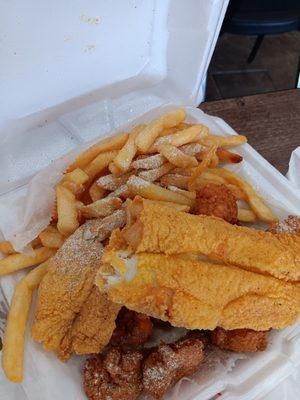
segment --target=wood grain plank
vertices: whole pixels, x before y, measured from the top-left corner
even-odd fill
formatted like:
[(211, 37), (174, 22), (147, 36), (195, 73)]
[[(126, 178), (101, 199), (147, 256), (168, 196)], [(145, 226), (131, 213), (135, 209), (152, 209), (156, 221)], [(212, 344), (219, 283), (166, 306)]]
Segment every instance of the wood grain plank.
[(239, 133), (247, 136), (250, 144), (265, 158), (278, 169), (281, 173), (286, 174), (291, 153), (297, 146), (300, 146), (300, 89), (293, 89), (284, 91), (263, 94), (237, 98), (207, 102), (200, 105), (200, 108), (208, 114), (217, 116), (223, 119)]

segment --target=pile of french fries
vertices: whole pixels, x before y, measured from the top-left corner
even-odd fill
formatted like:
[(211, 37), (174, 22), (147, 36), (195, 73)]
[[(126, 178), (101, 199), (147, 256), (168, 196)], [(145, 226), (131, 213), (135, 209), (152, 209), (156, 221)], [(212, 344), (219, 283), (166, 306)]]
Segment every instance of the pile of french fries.
[(16, 286), (9, 313), (3, 347), (2, 363), (5, 374), (12, 382), (22, 382), (23, 376), (24, 338), (33, 292), (47, 271), (50, 259), (72, 233), (87, 219), (96, 218), (103, 219), (103, 224), (109, 219), (109, 223), (103, 235), (104, 240), (109, 236), (112, 229), (124, 223), (124, 213), (120, 213), (126, 202), (138, 195), (184, 212), (192, 210), (197, 190), (207, 183), (223, 183), (244, 206), (238, 209), (238, 219), (242, 222), (254, 223), (257, 219), (268, 223), (277, 219), (255, 191), (252, 186), (232, 172), (223, 168), (223, 164), (241, 162), (243, 158), (227, 149), (247, 142), (246, 137), (241, 135), (225, 137), (212, 135), (206, 126), (199, 124), (192, 125), (185, 122), (186, 116), (185, 110), (181, 108), (163, 115), (147, 125), (138, 125), (130, 132), (107, 138), (89, 148), (76, 158), (74, 162), (70, 165), (56, 189), (56, 200), (50, 225), (32, 242), (33, 255), (17, 254), (9, 242), (0, 242), (0, 250), (6, 257), (0, 260), (0, 276), (40, 264), (29, 272)]

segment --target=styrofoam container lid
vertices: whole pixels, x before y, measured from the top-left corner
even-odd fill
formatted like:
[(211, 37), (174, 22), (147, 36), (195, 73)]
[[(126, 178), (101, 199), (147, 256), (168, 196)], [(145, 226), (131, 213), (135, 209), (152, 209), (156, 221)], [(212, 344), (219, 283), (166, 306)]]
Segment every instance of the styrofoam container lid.
[[(7, 205), (9, 197), (24, 192), (31, 177), (52, 161), (83, 143), (108, 134), (147, 112), (169, 102), (197, 106), (203, 99), (206, 72), (229, 0), (93, 0), (53, 1), (16, 0), (2, 3), (1, 12), (0, 56), (1, 60), (0, 73), (0, 133), (1, 137), (0, 156), (0, 205)], [(208, 398), (219, 390), (224, 390), (223, 399), (257, 399), (271, 388), (274, 383), (291, 374), (300, 361), (300, 354), (296, 347), (299, 342), (299, 326), (294, 326), (274, 336), (270, 352), (253, 356), (250, 360), (241, 361), (240, 365), (224, 378), (210, 382), (199, 398)], [(247, 145), (244, 155), (248, 158), (252, 180), (257, 176), (272, 187), (280, 198), (282, 190), (290, 211), (296, 210), (300, 197), (294, 194), (287, 181)], [(26, 399), (26, 392), (22, 386), (1, 383), (0, 394), (5, 398)], [(229, 127), (210, 117), (206, 122), (221, 132), (232, 133)], [(6, 290), (11, 291), (16, 276), (2, 280), (6, 285)], [(41, 351), (40, 357), (46, 362), (54, 359), (53, 355)], [(197, 110), (195, 120), (206, 118)], [(67, 382), (69, 378), (67, 368), (62, 366)], [(27, 360), (30, 369), (34, 369), (34, 363)], [(8, 397), (4, 397), (7, 386), (9, 391)], [(30, 377), (26, 384), (30, 386)]]

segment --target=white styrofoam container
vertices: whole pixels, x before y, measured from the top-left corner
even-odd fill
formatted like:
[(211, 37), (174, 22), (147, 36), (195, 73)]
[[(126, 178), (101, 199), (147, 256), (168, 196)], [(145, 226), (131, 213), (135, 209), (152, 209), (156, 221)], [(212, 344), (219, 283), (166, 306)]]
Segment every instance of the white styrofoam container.
[[(11, 194), (25, 191), (30, 178), (49, 163), (84, 142), (106, 135), (152, 110), (143, 120), (161, 113), (163, 109), (157, 107), (169, 102), (195, 106), (203, 99), (203, 84), (206, 71), (224, 15), (228, 0), (122, 0), (58, 1), (13, 0), (2, 4), (1, 16), (0, 69), (0, 132), (1, 136), (0, 157), (0, 205), (8, 201)], [(226, 376), (216, 377), (205, 384), (199, 394), (194, 393), (193, 398), (207, 400), (221, 391), (223, 399), (261, 399), (276, 384), (291, 374), (300, 363), (300, 327), (297, 325), (273, 334), (270, 350), (242, 361)], [(241, 148), (247, 170), (242, 171), (258, 188), (271, 204), (283, 204), (289, 213), (300, 213), (299, 205), (300, 197), (292, 188), (288, 181), (247, 144)], [(188, 108), (190, 116), (211, 126), (215, 133), (234, 133), (223, 121), (206, 116), (198, 110)], [(5, 383), (9, 394), (2, 399), (26, 399), (28, 394), (24, 387), (34, 383), (29, 377), (25, 386), (14, 387)], [(2, 282), (7, 297), (15, 277), (6, 277)], [(70, 379), (66, 368), (61, 367), (62, 379)], [(53, 360), (52, 355), (45, 354), (42, 361)], [(69, 398), (66, 391), (61, 398)]]

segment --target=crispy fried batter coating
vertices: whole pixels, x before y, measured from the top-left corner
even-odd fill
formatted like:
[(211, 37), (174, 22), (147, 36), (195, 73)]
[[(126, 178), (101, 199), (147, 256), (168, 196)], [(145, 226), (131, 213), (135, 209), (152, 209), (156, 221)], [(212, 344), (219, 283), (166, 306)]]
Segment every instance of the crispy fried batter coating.
[(61, 360), (66, 361), (73, 352), (80, 354), (98, 353), (109, 341), (115, 326), (115, 322), (120, 306), (114, 304), (98, 290), (94, 283), (95, 274), (101, 263), (103, 247), (91, 234), (93, 230), (97, 230), (101, 225), (101, 220), (92, 220), (87, 222), (78, 229), (69, 237), (58, 251), (51, 261), (51, 266), (41, 283), (39, 289), (34, 321), (31, 332), (33, 338), (42, 343), (46, 350), (54, 351)]
[(116, 327), (114, 331), (111, 339), (110, 344), (115, 345), (119, 344), (123, 346), (139, 346), (145, 343), (150, 338), (153, 329), (153, 325), (151, 320), (149, 316), (129, 310), (124, 307), (120, 310), (116, 322)]
[(225, 185), (212, 183), (208, 183), (202, 187), (197, 191), (195, 205), (193, 211), (194, 214), (198, 214), (207, 215), (218, 217), (225, 220), (230, 223), (236, 223), (238, 211), (236, 199), (229, 189)]
[(233, 264), (241, 268), (266, 275), (270, 275), (280, 279), (291, 281), (300, 281), (300, 239), (299, 235), (284, 234), (278, 235), (250, 228), (230, 224), (220, 219), (211, 216), (195, 215), (176, 211), (145, 200), (135, 199), (128, 210), (131, 214), (131, 207), (139, 207), (134, 217), (122, 232), (123, 237), (135, 253), (145, 252), (170, 254), (199, 253), (207, 256), (211, 259), (216, 259), (226, 264)]
[(156, 349), (151, 352), (144, 362), (143, 373), (143, 383), (145, 391), (147, 392), (157, 399), (161, 398), (170, 386), (185, 376), (190, 375), (197, 371), (204, 357), (204, 345), (200, 338), (187, 338), (178, 341), (174, 344), (162, 344)]
[(118, 348), (112, 348), (104, 355), (95, 356), (87, 360), (83, 372), (83, 382), (85, 392), (89, 400), (136, 400), (143, 390), (142, 379), (142, 366), (143, 354), (139, 351), (123, 351)]
[(300, 217), (296, 216), (289, 215), (288, 218), (283, 221), (279, 221), (272, 223), (269, 229), (269, 232), (271, 232), (275, 234), (300, 234)]
[(256, 331), (249, 329), (243, 329), (227, 330), (217, 327), (211, 334), (211, 340), (213, 344), (224, 350), (228, 350), (236, 352), (252, 352), (263, 351), (267, 348), (268, 342), (268, 331)]

